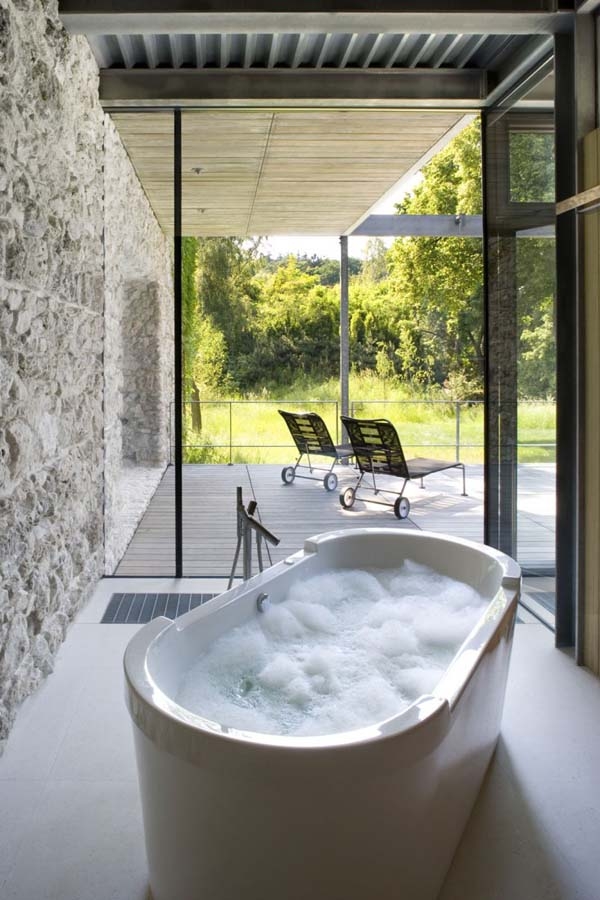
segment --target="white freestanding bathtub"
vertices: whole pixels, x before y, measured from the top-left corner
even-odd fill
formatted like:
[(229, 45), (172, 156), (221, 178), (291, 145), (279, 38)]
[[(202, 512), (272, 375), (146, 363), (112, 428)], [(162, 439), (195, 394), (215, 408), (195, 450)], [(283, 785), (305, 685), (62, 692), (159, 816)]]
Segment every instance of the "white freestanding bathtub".
[[(142, 628), (129, 644), (125, 656), (128, 707), (133, 721), (151, 887), (154, 900), (435, 900), (469, 816), (498, 738), (521, 573), (515, 562), (498, 552), (470, 542), (429, 533), (366, 528), (320, 535), (305, 542), (304, 550), (173, 622), (161, 617)], [(174, 702), (182, 676), (215, 637), (257, 615), (257, 596), (267, 592), (272, 603), (283, 597), (293, 582), (331, 569), (398, 568), (405, 557), (426, 564), (479, 590), (490, 603), (435, 689), (392, 718), (358, 730), (326, 736), (298, 737), (243, 732), (192, 713)]]

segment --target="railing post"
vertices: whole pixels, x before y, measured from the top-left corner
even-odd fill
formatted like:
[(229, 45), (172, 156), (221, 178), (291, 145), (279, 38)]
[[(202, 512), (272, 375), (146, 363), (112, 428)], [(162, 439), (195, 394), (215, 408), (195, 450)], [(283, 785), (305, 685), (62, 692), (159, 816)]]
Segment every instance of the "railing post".
[(456, 421), (455, 440), (455, 458), (457, 462), (460, 460), (460, 419), (461, 401), (455, 401), (455, 417)]
[(228, 465), (232, 466), (232, 405), (232, 401), (229, 401), (229, 461)]

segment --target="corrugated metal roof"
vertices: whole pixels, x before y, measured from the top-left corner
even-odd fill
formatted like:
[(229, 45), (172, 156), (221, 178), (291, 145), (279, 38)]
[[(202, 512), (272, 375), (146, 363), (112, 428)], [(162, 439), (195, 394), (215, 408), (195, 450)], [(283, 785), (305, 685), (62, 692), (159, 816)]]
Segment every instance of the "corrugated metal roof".
[(331, 33), (217, 34), (89, 35), (88, 39), (101, 68), (142, 68), (249, 69), (296, 68), (327, 69), (470, 68), (494, 70), (532, 38), (527, 35), (418, 34), (353, 34)]

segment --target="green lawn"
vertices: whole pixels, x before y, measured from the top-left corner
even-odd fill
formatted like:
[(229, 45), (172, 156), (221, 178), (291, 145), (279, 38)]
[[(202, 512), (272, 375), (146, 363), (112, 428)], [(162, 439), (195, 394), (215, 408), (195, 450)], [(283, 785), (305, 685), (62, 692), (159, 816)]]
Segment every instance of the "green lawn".
[[(339, 408), (334, 399), (338, 387), (335, 381), (317, 384), (301, 381), (290, 387), (278, 389), (265, 396), (202, 402), (202, 429), (200, 433), (192, 433), (189, 407), (186, 411), (186, 442), (184, 462), (290, 463), (295, 451), (286, 424), (276, 411), (280, 408), (295, 411), (316, 411), (324, 418), (334, 439), (339, 439)], [(407, 455), (459, 459), (467, 463), (483, 463), (483, 402), (457, 402), (432, 391), (418, 395), (401, 386), (392, 386), (370, 374), (352, 377), (350, 382), (351, 414), (361, 418), (382, 417), (389, 419), (395, 424)], [(551, 401), (524, 401), (519, 404), (518, 419), (519, 437), (518, 454), (519, 462), (555, 462), (555, 404)]]

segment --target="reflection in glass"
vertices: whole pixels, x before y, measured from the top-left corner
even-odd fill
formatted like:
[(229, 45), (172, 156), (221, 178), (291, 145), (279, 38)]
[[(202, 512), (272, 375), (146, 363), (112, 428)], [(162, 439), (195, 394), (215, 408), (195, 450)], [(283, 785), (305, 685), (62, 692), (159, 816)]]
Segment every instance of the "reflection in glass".
[(554, 156), (554, 131), (540, 132), (520, 131), (511, 133), (509, 138), (510, 170), (510, 200), (517, 203), (540, 202), (553, 202), (555, 191)]
[[(556, 388), (555, 287), (556, 275), (554, 227), (554, 126), (552, 113), (511, 110), (499, 116), (491, 115), (487, 121), (487, 188), (488, 232), (486, 249), (488, 260), (488, 400), (487, 540), (518, 560), (527, 579), (544, 579), (542, 595), (548, 603), (555, 564), (555, 494)], [(541, 588), (528, 580), (524, 591), (531, 595)]]

